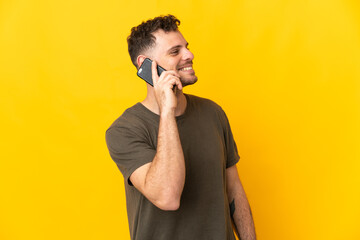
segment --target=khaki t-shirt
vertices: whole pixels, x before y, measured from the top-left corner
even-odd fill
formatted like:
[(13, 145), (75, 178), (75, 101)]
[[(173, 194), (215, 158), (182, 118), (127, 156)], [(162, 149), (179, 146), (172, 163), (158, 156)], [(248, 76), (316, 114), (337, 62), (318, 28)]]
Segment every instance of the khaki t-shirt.
[(226, 168), (234, 165), (240, 160), (227, 117), (221, 107), (209, 100), (186, 94), (187, 106), (184, 114), (176, 118), (179, 133), (185, 159), (186, 173), (186, 178), (179, 209), (175, 211), (164, 211), (158, 208), (149, 201), (130, 183), (129, 176), (139, 167), (152, 161), (156, 153), (159, 116), (155, 114), (139, 103), (128, 109), (113, 123), (106, 133), (106, 139), (110, 155), (117, 165), (124, 177), (130, 234), (132, 240), (234, 240), (229, 208), (229, 203), (226, 192)]

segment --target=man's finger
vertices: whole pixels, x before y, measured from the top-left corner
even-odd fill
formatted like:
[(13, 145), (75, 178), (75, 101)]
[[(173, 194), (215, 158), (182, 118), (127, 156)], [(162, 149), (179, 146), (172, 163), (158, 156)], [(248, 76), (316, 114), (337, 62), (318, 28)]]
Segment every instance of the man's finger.
[(182, 90), (182, 84), (180, 78), (178, 78), (176, 82), (176, 83), (175, 87), (176, 85), (178, 89), (181, 90)]
[(177, 88), (180, 90), (182, 90), (182, 84), (180, 78), (177, 77), (172, 75), (173, 76), (166, 76), (166, 78), (165, 79), (167, 84), (171, 84), (169, 85), (173, 90)]

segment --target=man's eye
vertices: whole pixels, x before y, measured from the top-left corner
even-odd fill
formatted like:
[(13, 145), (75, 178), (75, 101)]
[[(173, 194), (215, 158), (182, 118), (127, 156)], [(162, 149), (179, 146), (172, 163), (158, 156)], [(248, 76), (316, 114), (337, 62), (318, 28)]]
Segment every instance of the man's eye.
[(169, 54), (174, 55), (176, 55), (180, 52), (178, 51), (173, 51)]

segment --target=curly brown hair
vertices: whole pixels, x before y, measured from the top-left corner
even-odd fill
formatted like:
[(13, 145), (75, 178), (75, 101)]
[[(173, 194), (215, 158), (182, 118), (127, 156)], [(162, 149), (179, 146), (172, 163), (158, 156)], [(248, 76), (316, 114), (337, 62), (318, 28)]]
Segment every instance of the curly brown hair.
[(177, 30), (179, 25), (180, 25), (180, 21), (174, 16), (169, 14), (165, 16), (162, 15), (153, 19), (150, 19), (145, 22), (144, 21), (139, 25), (131, 29), (131, 34), (127, 37), (128, 51), (132, 62), (138, 69), (137, 61), (137, 57), (142, 53), (155, 45), (156, 38), (154, 37), (152, 33), (157, 31), (157, 30), (161, 29), (166, 32), (175, 31)]

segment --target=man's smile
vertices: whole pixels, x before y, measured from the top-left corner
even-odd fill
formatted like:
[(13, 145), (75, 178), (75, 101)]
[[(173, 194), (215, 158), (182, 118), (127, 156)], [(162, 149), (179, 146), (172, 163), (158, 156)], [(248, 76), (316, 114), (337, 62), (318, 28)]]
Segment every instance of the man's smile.
[(184, 67), (177, 70), (181, 71), (186, 71), (194, 69), (191, 67), (193, 66), (188, 66), (190, 67)]

